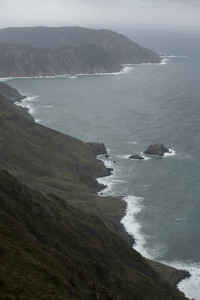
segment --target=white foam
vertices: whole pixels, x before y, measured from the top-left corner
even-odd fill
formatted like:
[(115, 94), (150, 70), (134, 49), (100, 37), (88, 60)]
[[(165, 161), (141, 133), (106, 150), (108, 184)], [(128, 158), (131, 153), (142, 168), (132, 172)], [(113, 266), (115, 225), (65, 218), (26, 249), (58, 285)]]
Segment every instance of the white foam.
[[(36, 110), (33, 103), (35, 102), (35, 100), (40, 96), (34, 95), (32, 96), (28, 96), (20, 101), (21, 102), (17, 101), (16, 100), (15, 104), (24, 108), (28, 109), (29, 113), (34, 117), (35, 110)], [(36, 120), (34, 121), (38, 123), (42, 121), (39, 120)]]
[(104, 73), (100, 73), (84, 74), (76, 74), (77, 78), (79, 77), (77, 76), (100, 76), (115, 75), (120, 75), (129, 74), (133, 69), (133, 64), (126, 64), (122, 65), (123, 67), (120, 71), (116, 72)]
[(124, 155), (119, 155), (116, 157), (123, 159), (127, 159), (133, 154), (128, 154)]
[(0, 78), (0, 81), (4, 82), (10, 80), (15, 79), (12, 77), (8, 77), (10, 78)]
[(119, 179), (112, 179), (113, 182), (116, 182), (121, 183), (126, 182), (126, 181)]
[(167, 157), (176, 156), (176, 151), (172, 149), (169, 149), (170, 152), (168, 152), (164, 153), (164, 157)]
[(139, 143), (135, 141), (132, 141), (127, 143), (137, 145)]
[(32, 96), (28, 96), (20, 101), (16, 101), (15, 104), (19, 106), (26, 107), (27, 102), (30, 103), (28, 102), (33, 102), (40, 96), (34, 95)]
[(168, 60), (168, 57), (162, 57), (162, 58), (161, 62), (157, 63), (143, 63), (139, 65), (155, 65), (159, 66), (162, 65), (166, 65)]
[(141, 155), (144, 159), (145, 160), (150, 160), (152, 158), (150, 156), (146, 156), (143, 152), (140, 152), (140, 157)]
[(33, 115), (35, 111), (35, 109), (32, 104), (28, 104), (30, 105), (26, 105), (26, 108), (28, 108), (30, 114)]
[[(101, 195), (114, 195), (113, 188), (113, 186), (117, 183), (122, 182), (124, 181), (116, 180), (115, 177), (120, 169), (114, 168), (115, 164), (113, 161), (107, 160), (105, 159), (105, 155), (98, 155), (97, 158), (101, 160), (107, 168), (113, 168), (112, 174), (109, 176), (98, 178), (97, 179), (98, 183), (103, 184), (107, 186), (104, 190), (99, 192), (98, 194)], [(111, 151), (109, 150), (111, 149), (107, 149), (107, 152)]]
[(137, 66), (140, 65), (163, 65), (167, 64), (167, 59), (168, 61), (167, 57), (165, 58), (163, 57), (161, 61), (162, 62), (156, 63), (157, 62), (151, 63), (144, 63), (136, 64)]
[(145, 257), (147, 258), (151, 258), (149, 254), (145, 249), (145, 244), (146, 244), (144, 236), (141, 233), (141, 227), (139, 223), (138, 223), (136, 219), (136, 215), (140, 212), (143, 206), (142, 205), (143, 198), (129, 195), (123, 198), (126, 201), (127, 205), (126, 213), (121, 222), (124, 226), (126, 231), (132, 236), (134, 237), (136, 243), (132, 246)]
[[(97, 178), (98, 183), (101, 184), (105, 185), (106, 187), (105, 189), (100, 191), (98, 194), (100, 195), (104, 195), (104, 196), (108, 195), (112, 195), (112, 193), (111, 192), (114, 184), (115, 183), (111, 181), (110, 178), (106, 177), (101, 177), (103, 178)], [(112, 176), (111, 174), (109, 177)]]
[(41, 106), (39, 107), (49, 108), (53, 108), (53, 106), (51, 105), (47, 105), (45, 106)]
[(161, 57), (166, 58), (188, 58), (188, 56), (180, 55), (161, 55)]
[(34, 119), (36, 123), (41, 123), (43, 122), (39, 119)]
[(191, 262), (187, 262), (173, 261), (175, 262), (167, 261), (159, 261), (161, 262), (176, 268), (178, 269), (187, 270), (191, 275), (191, 277), (183, 280), (177, 285), (178, 289), (184, 293), (186, 297), (187, 297), (190, 299), (200, 300), (200, 263)]
[(158, 64), (161, 65), (166, 65), (168, 60), (168, 58), (166, 58), (162, 59), (162, 61)]
[(144, 160), (150, 160), (151, 158), (152, 157), (148, 157), (143, 154), (142, 153)]
[(105, 166), (108, 168), (112, 168), (114, 163), (111, 161), (103, 161)]

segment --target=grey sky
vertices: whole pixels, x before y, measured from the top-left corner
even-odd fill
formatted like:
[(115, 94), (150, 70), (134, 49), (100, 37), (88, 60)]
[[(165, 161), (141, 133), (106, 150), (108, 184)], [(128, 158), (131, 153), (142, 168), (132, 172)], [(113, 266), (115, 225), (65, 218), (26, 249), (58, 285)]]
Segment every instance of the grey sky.
[(141, 24), (177, 26), (187, 26), (200, 27), (200, 0), (0, 0), (1, 13), (0, 28), (15, 26), (33, 26), (44, 25), (49, 26), (82, 25), (89, 25), (94, 26), (103, 25), (107, 26), (122, 25)]

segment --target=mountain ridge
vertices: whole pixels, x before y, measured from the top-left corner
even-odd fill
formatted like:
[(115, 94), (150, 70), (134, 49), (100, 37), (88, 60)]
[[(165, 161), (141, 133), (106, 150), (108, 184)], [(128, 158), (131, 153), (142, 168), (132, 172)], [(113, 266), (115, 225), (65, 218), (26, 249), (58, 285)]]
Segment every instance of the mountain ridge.
[(151, 50), (146, 48), (134, 42), (127, 37), (111, 30), (105, 29), (100, 30), (80, 27), (62, 27), (58, 28), (50, 27), (24, 27), (20, 28), (12, 28), (0, 29), (0, 77), (5, 77), (48, 76), (70, 74), (86, 74), (119, 72), (124, 64), (157, 63), (161, 62), (160, 55)]

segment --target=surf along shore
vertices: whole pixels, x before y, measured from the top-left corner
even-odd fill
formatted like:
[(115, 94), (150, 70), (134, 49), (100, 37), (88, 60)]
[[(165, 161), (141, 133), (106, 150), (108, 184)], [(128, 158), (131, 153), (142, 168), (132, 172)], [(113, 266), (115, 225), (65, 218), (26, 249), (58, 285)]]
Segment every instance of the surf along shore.
[[(146, 260), (157, 273), (159, 273), (160, 277), (168, 282), (173, 286), (177, 286), (181, 281), (191, 276), (189, 272), (189, 271), (176, 268), (145, 257)], [(134, 249), (134, 246), (138, 244), (137, 243), (133, 234), (129, 233), (124, 220), (129, 214), (130, 212), (128, 205), (128, 202), (125, 200), (129, 197), (127, 196), (114, 196), (112, 195), (113, 198), (117, 198), (121, 200), (122, 204), (121, 206), (121, 210), (114, 218), (116, 224), (121, 227), (121, 237), (128, 242)], [(104, 192), (100, 190), (99, 195), (103, 196), (101, 198), (109, 196), (110, 190), (109, 183), (111, 186), (112, 177), (112, 173), (110, 176), (106, 178), (106, 185), (104, 181), (105, 178), (102, 178), (98, 179), (99, 183), (104, 184), (106, 187), (106, 192), (104, 195)], [(108, 161), (109, 160), (105, 160), (103, 155), (98, 155), (98, 159), (102, 160), (106, 167), (111, 167), (111, 166)], [(115, 172), (115, 169), (113, 169), (113, 173)], [(113, 166), (115, 164), (112, 164), (112, 168)], [(134, 222), (133, 225), (134, 227)]]

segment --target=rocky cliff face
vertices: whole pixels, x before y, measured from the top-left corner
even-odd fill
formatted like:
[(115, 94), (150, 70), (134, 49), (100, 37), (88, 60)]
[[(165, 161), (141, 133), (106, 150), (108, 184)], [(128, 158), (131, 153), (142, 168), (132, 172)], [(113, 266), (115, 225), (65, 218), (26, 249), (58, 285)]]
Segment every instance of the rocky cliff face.
[(161, 59), (159, 55), (151, 50), (141, 46), (122, 35), (110, 30), (99, 30), (77, 27), (65, 27), (59, 28), (37, 27), (31, 28), (9, 28), (0, 30), (0, 77), (7, 76), (42, 76), (51, 75), (96, 73), (117, 72), (122, 68), (121, 64), (155, 63), (159, 63)]
[(112, 72), (120, 71), (121, 67), (102, 47), (94, 45), (87, 45), (62, 49), (57, 50), (43, 49), (39, 49), (31, 47), (17, 46), (5, 44), (0, 44), (0, 77), (19, 77), (42, 76), (49, 76), (67, 74), (86, 74)]

